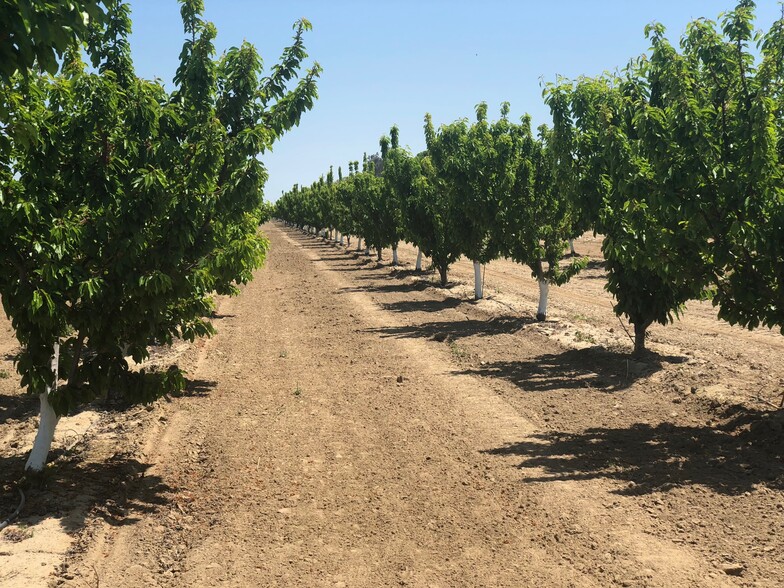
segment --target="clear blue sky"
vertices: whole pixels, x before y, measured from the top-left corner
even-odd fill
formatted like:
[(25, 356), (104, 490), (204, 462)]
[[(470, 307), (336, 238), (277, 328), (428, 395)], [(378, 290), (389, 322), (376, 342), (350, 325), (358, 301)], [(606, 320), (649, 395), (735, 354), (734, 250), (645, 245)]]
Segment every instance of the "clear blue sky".
[[(290, 43), (293, 21), (305, 16), (314, 26), (306, 37), (310, 65), (316, 59), (324, 68), (314, 109), (262, 159), (270, 174), (264, 195), (272, 201), (295, 183), (309, 184), (327, 171), (330, 165), (347, 167), (347, 162), (378, 150), (378, 140), (394, 123), (400, 127), (400, 141), (414, 152), (424, 149), (423, 116), (429, 111), (437, 125), (473, 115), (475, 104), (486, 100), (495, 114), (501, 102), (510, 101), (514, 118), (530, 112), (535, 124), (549, 122), (549, 112), (542, 102), (541, 84), (561, 76), (593, 75), (620, 67), (649, 48), (642, 29), (654, 19), (666, 25), (669, 38), (676, 43), (689, 20), (704, 16), (715, 20), (720, 12), (734, 8), (734, 0), (566, 0), (532, 1), (404, 0), (365, 2), (346, 0), (206, 0), (206, 18), (218, 27), (218, 52), (247, 40), (256, 45), (269, 68), (274, 64), (282, 49)], [(183, 39), (177, 0), (130, 0), (134, 27), (132, 46), (138, 75), (162, 78), (170, 90)], [(757, 1), (757, 28), (768, 29), (781, 12), (778, 0)]]

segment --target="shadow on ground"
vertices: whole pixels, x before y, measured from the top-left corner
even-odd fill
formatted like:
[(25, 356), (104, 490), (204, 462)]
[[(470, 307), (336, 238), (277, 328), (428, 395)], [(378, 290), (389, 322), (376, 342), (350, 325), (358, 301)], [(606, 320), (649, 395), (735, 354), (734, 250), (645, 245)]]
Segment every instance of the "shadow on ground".
[(424, 323), (419, 325), (407, 325), (369, 329), (369, 332), (379, 333), (382, 337), (407, 338), (431, 338), (439, 341), (454, 340), (466, 337), (479, 336), (491, 336), (501, 334), (511, 334), (536, 321), (529, 317), (513, 316), (498, 316), (488, 320), (479, 320), (475, 319), (438, 321)]
[(0, 393), (0, 425), (10, 420), (23, 420), (36, 415), (39, 410), (39, 400), (36, 396), (24, 394), (10, 394)]
[(527, 392), (540, 392), (558, 390), (593, 388), (608, 392), (612, 392), (626, 389), (637, 381), (650, 376), (663, 368), (664, 362), (679, 363), (683, 358), (651, 354), (639, 361), (631, 359), (627, 352), (617, 352), (596, 346), (582, 349), (568, 349), (558, 353), (549, 353), (518, 361), (495, 361), (465, 371), (464, 373), (505, 379)]
[(186, 387), (180, 396), (197, 397), (202, 397), (207, 395), (218, 386), (218, 382), (212, 380), (194, 379), (188, 379), (187, 382)]
[(524, 441), (484, 451), (488, 454), (521, 456), (523, 460), (518, 467), (522, 469), (541, 469), (542, 473), (524, 478), (526, 482), (548, 482), (569, 480), (614, 479), (625, 483), (619, 494), (638, 495), (690, 485), (701, 485), (723, 494), (734, 495), (753, 490), (760, 483), (776, 489), (784, 489), (784, 437), (781, 433), (784, 413), (751, 411), (736, 409), (736, 414), (727, 413), (727, 421), (717, 427), (701, 426), (678, 426), (665, 422), (655, 426), (639, 423), (627, 428), (591, 428), (579, 433), (550, 432), (533, 435)]
[[(117, 454), (102, 462), (82, 462), (80, 455), (74, 455), (64, 461), (54, 462), (45, 469), (44, 473), (36, 476), (27, 475), (21, 486), (27, 499), (17, 522), (31, 526), (47, 518), (57, 518), (66, 532), (73, 533), (83, 528), (87, 516), (97, 516), (113, 526), (134, 524), (142, 519), (143, 515), (155, 512), (168, 503), (171, 495), (175, 490), (164, 483), (161, 477), (147, 474), (151, 465), (126, 454)], [(0, 498), (0, 519), (10, 515), (19, 503), (19, 496), (16, 492), (14, 482), (21, 479), (25, 460), (24, 455), (0, 458), (0, 480), (3, 492)]]
[(424, 281), (417, 281), (415, 282), (396, 282), (380, 285), (373, 285), (358, 287), (345, 287), (341, 288), (340, 292), (358, 292), (395, 293), (401, 293), (423, 291), (429, 288), (431, 285)]
[(461, 298), (450, 297), (443, 299), (415, 300), (405, 300), (388, 303), (382, 303), (381, 306), (384, 310), (401, 313), (416, 312), (439, 312), (448, 309), (454, 309), (464, 302)]

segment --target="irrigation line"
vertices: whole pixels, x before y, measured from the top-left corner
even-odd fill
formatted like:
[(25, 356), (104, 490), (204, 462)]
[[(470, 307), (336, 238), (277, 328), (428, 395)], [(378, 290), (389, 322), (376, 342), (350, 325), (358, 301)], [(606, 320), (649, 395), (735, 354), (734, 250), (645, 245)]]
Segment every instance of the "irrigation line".
[(619, 321), (619, 322), (629, 338), (631, 342), (633, 347), (634, 347), (635, 343), (635, 341), (630, 334), (628, 330), (621, 320), (620, 316), (616, 315)]
[(4, 529), (12, 523), (19, 515), (25, 504), (25, 497), (24, 493), (18, 483), (16, 487), (19, 493), (20, 497), (20, 502), (15, 511), (7, 518), (0, 523), (0, 530)]

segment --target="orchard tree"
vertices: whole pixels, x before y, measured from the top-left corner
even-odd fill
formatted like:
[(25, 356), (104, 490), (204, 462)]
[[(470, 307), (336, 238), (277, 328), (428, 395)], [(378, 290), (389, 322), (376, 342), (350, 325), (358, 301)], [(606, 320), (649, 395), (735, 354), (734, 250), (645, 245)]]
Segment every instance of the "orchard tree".
[(493, 124), (487, 121), (487, 104), (483, 102), (476, 106), (476, 122), (470, 127), (465, 161), (456, 163), (467, 172), (467, 191), (460, 191), (459, 207), (463, 218), (469, 221), (462, 251), (474, 262), (475, 282), (475, 299), (483, 298), (481, 266), (500, 256), (503, 240), (499, 232), (499, 213), (502, 199), (510, 190), (514, 176), (514, 162), (517, 155), (514, 151), (513, 126), (508, 120), (509, 102), (501, 105), (501, 118)]
[[(705, 268), (708, 287), (720, 318), (752, 329), (760, 325), (784, 329), (784, 15), (765, 33), (754, 33), (753, 1), (741, 0), (733, 11), (723, 14), (720, 25), (705, 19), (693, 21), (681, 41), (680, 52), (667, 41), (662, 25), (650, 25), (646, 31), (652, 43), (650, 60), (630, 66), (628, 76), (639, 89), (631, 108), (639, 136), (640, 151), (662, 189), (652, 194), (650, 204), (655, 214), (678, 228), (677, 237), (688, 239), (687, 247), (696, 253)], [(759, 61), (751, 49), (752, 44), (759, 46)]]
[(539, 301), (536, 318), (541, 321), (546, 319), (549, 288), (550, 284), (563, 285), (585, 266), (587, 259), (574, 259), (565, 267), (560, 266), (565, 240), (570, 236), (573, 225), (571, 202), (558, 192), (553, 176), (555, 168), (551, 143), (553, 133), (545, 126), (540, 126), (538, 139), (531, 134), (530, 117), (526, 115), (510, 136), (512, 169), (512, 184), (501, 197), (498, 240), (503, 242), (503, 254), (516, 262), (529, 266), (539, 286)]
[(343, 177), (342, 168), (338, 166), (338, 180), (335, 187), (335, 195), (336, 217), (339, 229), (341, 233), (341, 246), (343, 243), (343, 236), (346, 236), (346, 246), (351, 246), (351, 235), (355, 233), (355, 227), (350, 211), (353, 182), (349, 177)]
[(782, 19), (760, 38), (761, 60), (758, 67), (748, 45), (756, 39), (753, 30), (753, 2), (744, 0), (723, 17), (721, 30), (705, 18), (691, 23), (681, 42), (681, 53), (665, 39), (663, 26), (654, 23), (645, 30), (652, 43), (650, 56), (634, 60), (617, 76), (560, 84), (548, 90), (548, 100), (553, 111), (559, 167), (555, 183), (573, 193), (589, 194), (590, 202), (601, 202), (595, 227), (606, 236), (602, 245), (608, 271), (608, 289), (616, 296), (616, 313), (628, 316), (635, 329), (635, 352), (643, 351), (647, 327), (654, 322), (668, 323), (691, 298), (712, 297), (721, 318), (753, 328), (759, 325), (782, 327), (784, 258), (781, 239), (784, 214), (782, 178), (782, 78), (784, 47)]
[(405, 205), (405, 215), (412, 240), (430, 260), (439, 273), (441, 286), (447, 286), (448, 267), (459, 259), (461, 254), (460, 245), (462, 240), (455, 228), (455, 219), (459, 213), (455, 206), (456, 201), (448, 187), (444, 166), (448, 151), (449, 135), (443, 132), (443, 128), (436, 132), (430, 115), (426, 113), (424, 129), (427, 148), (426, 152), (417, 156), (420, 164), (421, 173), (416, 179), (416, 185)]
[(384, 181), (381, 175), (383, 166), (381, 158), (364, 156), (363, 161), (363, 171), (353, 176), (354, 188), (354, 205), (352, 209), (355, 220), (365, 241), (366, 249), (371, 248), (376, 249), (378, 262), (382, 260), (382, 250), (395, 244), (399, 230), (399, 216), (397, 204), (388, 199), (384, 186)]
[[(389, 214), (390, 226), (394, 230), (392, 247), (393, 255), (393, 265), (399, 265), (397, 250), (399, 241), (405, 237), (405, 229), (403, 223), (402, 203), (412, 192), (417, 171), (413, 165), (409, 154), (399, 146), (399, 129), (394, 125), (390, 131), (390, 138), (383, 136), (380, 142), (383, 165), (384, 193), (384, 201)], [(422, 259), (418, 259), (420, 269)]]
[(148, 402), (184, 387), (184, 377), (176, 366), (167, 370), (131, 369), (126, 356), (143, 363), (152, 344), (171, 344), (176, 337), (188, 340), (213, 333), (208, 319), (213, 293), (234, 294), (264, 260), (268, 245), (256, 228), (267, 212), (260, 193), (267, 175), (257, 156), (300, 120), (315, 98), (318, 66), (312, 67), (292, 91), (286, 88), (306, 57), (302, 39), (308, 21), (297, 22), (294, 42), (268, 76), (262, 77), (261, 59), (247, 42), (214, 61), (215, 26), (202, 20), (201, 0), (183, 0), (181, 10), (187, 36), (171, 96), (157, 83), (137, 78), (133, 70), (127, 38), (130, 31), (129, 8), (119, 3), (109, 12), (107, 26), (89, 40), (96, 70), (87, 72), (77, 47), (67, 53), (61, 76), (34, 78), (25, 115), (38, 126), (35, 141), (13, 143), (10, 171), (1, 177), (3, 202), (0, 211), (0, 295), (22, 349), (16, 363), (24, 388), (40, 397), (41, 420), (27, 468), (36, 471), (43, 469), (58, 419), (82, 403), (112, 393), (130, 402)]
[[(553, 133), (549, 136), (550, 154), (553, 161), (553, 182), (559, 194), (570, 203), (572, 224), (569, 237), (571, 254), (575, 254), (573, 239), (588, 231), (597, 231), (605, 190), (603, 179), (604, 164), (600, 140), (602, 136), (601, 111), (596, 107), (606, 90), (606, 79), (581, 78), (574, 84), (562, 79), (555, 84), (549, 84), (545, 91), (545, 102), (549, 105), (553, 119)], [(579, 129), (574, 124), (578, 116), (582, 122)]]
[[(460, 255), (465, 255), (473, 262), (475, 277), (475, 298), (482, 298), (481, 265), (495, 257), (496, 252), (488, 247), (489, 235), (497, 214), (497, 204), (485, 190), (477, 189), (477, 178), (480, 173), (476, 151), (481, 148), (476, 141), (476, 135), (466, 119), (462, 119), (440, 127), (437, 132), (438, 140), (434, 142), (433, 147), (428, 144), (428, 149), (434, 162), (441, 185), (448, 195), (452, 205), (450, 219), (451, 227), (459, 244)], [(486, 104), (479, 104), (477, 108), (477, 117), (479, 124), (486, 119)]]
[(449, 196), (452, 205), (450, 219), (455, 236), (459, 241), (460, 253), (473, 261), (475, 276), (475, 298), (479, 299), (483, 297), (481, 266), (498, 257), (502, 243), (497, 239), (500, 198), (511, 185), (512, 171), (510, 167), (513, 157), (510, 133), (511, 126), (507, 119), (509, 104), (502, 105), (502, 119), (491, 125), (487, 120), (487, 105), (481, 102), (476, 108), (476, 122), (471, 126), (465, 118), (440, 127), (432, 149), (428, 145), (443, 187)]
[[(701, 295), (703, 280), (699, 256), (689, 248), (686, 236), (657, 215), (650, 205), (656, 193), (662, 194), (663, 188), (645, 159), (641, 157), (631, 107), (640, 89), (630, 80), (605, 77), (594, 79), (580, 79), (573, 85), (562, 82), (557, 91), (570, 97), (567, 101), (551, 102), (551, 108), (560, 108), (568, 104), (569, 112), (554, 111), (555, 130), (552, 144), (561, 150), (569, 144), (571, 151), (557, 153), (556, 158), (562, 165), (573, 165), (579, 172), (570, 178), (578, 186), (591, 186), (599, 192), (584, 199), (601, 202), (595, 228), (605, 236), (602, 245), (608, 279), (606, 288), (616, 298), (615, 313), (627, 316), (634, 327), (634, 350), (636, 354), (644, 352), (647, 328), (654, 322), (667, 324), (680, 312), (685, 302)], [(598, 140), (597, 151), (580, 151), (575, 146), (592, 142), (594, 137)], [(574, 194), (577, 188), (571, 185), (564, 192)], [(568, 175), (561, 171), (555, 176), (562, 180)], [(591, 100), (580, 100), (588, 94)], [(564, 185), (555, 182), (559, 189)], [(571, 145), (566, 139), (572, 137)]]

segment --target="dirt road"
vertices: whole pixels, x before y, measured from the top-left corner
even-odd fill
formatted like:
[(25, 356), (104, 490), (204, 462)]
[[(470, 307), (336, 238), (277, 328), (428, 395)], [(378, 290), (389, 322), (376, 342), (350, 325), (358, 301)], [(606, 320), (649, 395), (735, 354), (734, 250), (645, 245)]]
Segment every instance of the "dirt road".
[[(386, 266), (278, 225), (264, 227), (273, 245), (267, 265), (237, 299), (221, 300), (216, 323), (220, 334), (179, 357), (191, 373), (190, 396), (133, 415), (123, 432), (105, 442), (125, 444), (111, 490), (77, 530), (77, 544), (51, 583), (68, 586), (615, 586), (778, 586), (784, 584), (784, 474), (776, 447), (760, 444), (759, 436), (775, 430), (780, 421), (749, 407), (740, 413), (723, 397), (703, 348), (689, 355), (674, 341), (661, 341), (667, 352), (652, 362), (627, 362), (623, 355), (592, 345), (599, 339), (614, 342), (617, 334), (589, 312), (540, 324), (532, 321), (512, 283), (501, 280), (490, 301), (470, 302), (461, 283), (447, 290), (433, 287), (430, 277)], [(757, 380), (774, 385), (782, 367), (765, 361), (776, 354), (762, 342), (756, 356), (764, 369), (738, 368), (732, 381), (748, 393)], [(554, 314), (568, 315), (567, 305), (583, 306), (578, 295)]]

